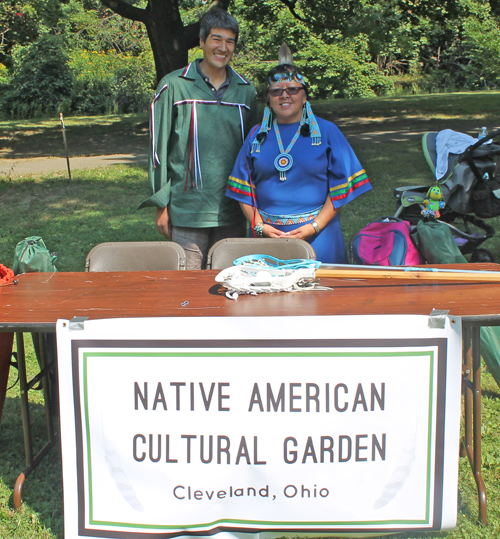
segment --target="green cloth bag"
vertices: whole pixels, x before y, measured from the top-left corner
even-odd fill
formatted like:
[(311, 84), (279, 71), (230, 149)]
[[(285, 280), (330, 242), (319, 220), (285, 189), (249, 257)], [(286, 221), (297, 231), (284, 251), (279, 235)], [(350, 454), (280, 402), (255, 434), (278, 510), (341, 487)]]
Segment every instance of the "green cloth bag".
[(434, 221), (426, 222), (419, 220), (416, 229), (412, 234), (412, 238), (422, 256), (428, 264), (444, 264), (467, 263), (467, 261), (460, 251), (454, 239), (450, 229), (445, 223)]
[(32, 236), (26, 238), (17, 244), (14, 256), (13, 270), (15, 275), (22, 273), (35, 272), (55, 272), (57, 269), (54, 264), (57, 259), (57, 253), (50, 253), (41, 237), (37, 236)]

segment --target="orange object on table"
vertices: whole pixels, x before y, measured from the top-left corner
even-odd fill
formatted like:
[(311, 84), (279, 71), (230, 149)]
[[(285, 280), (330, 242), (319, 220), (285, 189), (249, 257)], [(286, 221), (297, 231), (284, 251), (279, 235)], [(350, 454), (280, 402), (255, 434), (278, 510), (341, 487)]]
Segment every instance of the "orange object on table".
[(7, 267), (2, 264), (0, 264), (0, 283), (5, 283), (12, 279), (14, 277), (14, 273), (13, 270)]
[[(0, 422), (1, 420), (2, 414), (6, 391), (10, 365), (10, 360), (12, 352), (13, 337), (13, 333), (0, 333)], [(0, 283), (6, 283), (14, 277), (14, 273), (12, 269), (0, 264)]]

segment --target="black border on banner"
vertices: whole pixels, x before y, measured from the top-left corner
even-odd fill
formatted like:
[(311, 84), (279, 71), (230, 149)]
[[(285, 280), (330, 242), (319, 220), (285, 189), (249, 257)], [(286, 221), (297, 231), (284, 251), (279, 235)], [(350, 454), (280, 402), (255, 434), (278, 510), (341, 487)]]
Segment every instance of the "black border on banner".
[[(427, 532), (441, 530), (443, 502), (444, 468), (444, 437), (446, 398), (447, 389), (446, 385), (448, 342), (446, 337), (440, 338), (396, 339), (267, 339), (189, 340), (128, 340), (124, 339), (82, 340), (73, 340), (71, 344), (76, 441), (78, 505), (78, 532), (80, 536), (97, 537), (108, 539), (167, 539), (184, 536), (211, 536), (222, 532), (245, 533), (332, 534), (376, 533), (382, 535), (422, 530)], [(231, 526), (217, 526), (208, 530), (200, 531), (183, 530), (176, 532), (134, 532), (90, 529), (85, 527), (85, 510), (82, 419), (82, 412), (79, 387), (79, 358), (79, 348), (192, 348), (292, 348), (296, 347), (321, 348), (389, 348), (393, 347), (420, 348), (433, 345), (438, 348), (437, 369), (437, 382), (434, 487), (434, 509), (431, 527), (378, 528), (302, 528), (293, 530), (289, 528), (246, 528)]]

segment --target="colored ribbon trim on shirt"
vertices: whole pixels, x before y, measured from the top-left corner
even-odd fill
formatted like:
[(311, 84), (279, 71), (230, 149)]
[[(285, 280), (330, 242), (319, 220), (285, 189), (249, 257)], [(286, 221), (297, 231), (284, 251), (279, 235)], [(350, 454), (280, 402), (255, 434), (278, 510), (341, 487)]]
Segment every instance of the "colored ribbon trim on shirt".
[[(188, 104), (192, 104), (192, 113), (189, 140), (188, 171), (194, 172), (194, 186), (202, 188), (202, 180), (198, 139), (198, 127), (196, 105), (199, 104), (217, 105), (218, 101), (204, 100), (194, 100), (182, 100), (174, 103), (174, 106)], [(151, 104), (150, 117), (150, 136), (152, 147), (153, 164), (154, 168), (161, 164), (156, 147), (156, 135), (154, 107), (164, 90), (168, 89), (168, 84), (165, 84), (155, 95)], [(249, 106), (243, 103), (237, 103), (221, 101), (221, 106), (229, 106), (238, 107), (240, 119), (240, 129), (242, 144), (244, 141), (244, 128), (243, 109), (251, 110)]]
[(334, 187), (330, 188), (330, 196), (332, 201), (336, 201), (341, 200), (346, 198), (356, 189), (368, 183), (369, 183), (369, 179), (365, 171), (366, 170), (361, 170), (349, 177), (347, 182), (341, 185)]
[(252, 196), (252, 190), (251, 186), (249, 182), (244, 180), (241, 180), (233, 176), (230, 176), (227, 185), (230, 191), (237, 193), (242, 194), (251, 198)]
[(155, 144), (155, 123), (154, 110), (154, 106), (156, 102), (159, 98), (161, 94), (164, 90), (168, 89), (168, 84), (165, 84), (155, 95), (153, 100), (151, 104), (150, 119), (150, 123), (149, 127), (150, 131), (150, 138), (152, 145), (152, 152), (154, 169), (157, 165), (161, 165), (156, 151)]
[[(189, 148), (188, 157), (188, 166), (186, 172), (185, 192), (187, 190), (189, 175), (191, 175), (193, 187), (203, 189), (203, 183), (200, 158), (198, 129), (197, 108), (197, 104), (212, 105), (218, 105), (218, 101), (206, 100), (189, 99), (175, 102), (173, 106), (178, 106), (188, 104), (192, 105), (191, 121), (188, 144)], [(220, 105), (238, 107), (240, 119), (240, 127), (242, 143), (244, 142), (244, 123), (242, 109), (250, 110), (249, 106), (245, 104), (221, 101)]]

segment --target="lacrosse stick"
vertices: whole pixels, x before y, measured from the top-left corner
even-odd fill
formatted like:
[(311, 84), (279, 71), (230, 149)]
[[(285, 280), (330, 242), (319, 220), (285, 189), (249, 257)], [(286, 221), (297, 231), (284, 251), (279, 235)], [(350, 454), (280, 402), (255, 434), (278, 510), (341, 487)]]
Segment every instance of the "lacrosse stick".
[(318, 283), (313, 281), (313, 271), (320, 267), (321, 262), (308, 259), (296, 259), (282, 260), (269, 255), (255, 254), (238, 258), (233, 262), (234, 266), (223, 271), (216, 277), (216, 281), (222, 283), (228, 290), (225, 295), (232, 299), (237, 299), (238, 294), (254, 294), (284, 291), (290, 292), (304, 290), (326, 290), (331, 288), (320, 287)]
[(422, 267), (408, 266), (353, 265), (351, 264), (335, 264), (323, 263), (319, 261), (310, 259), (299, 259), (281, 260), (269, 255), (257, 254), (239, 257), (233, 261), (233, 265), (242, 265), (257, 268), (295, 269), (304, 268), (318, 268), (321, 266), (321, 270), (343, 270), (356, 271), (370, 269), (385, 273), (389, 270), (401, 272), (424, 272), (443, 273), (450, 274), (454, 273), (472, 275), (482, 275), (499, 276), (500, 272), (494, 271), (459, 269), (449, 269), (435, 268), (431, 266)]
[(436, 268), (394, 267), (371, 267), (365, 270), (363, 266), (337, 265), (332, 265), (333, 269), (318, 269), (320, 262), (312, 260), (280, 260), (268, 255), (251, 255), (234, 260), (235, 265), (220, 272), (216, 277), (216, 281), (224, 286), (230, 293), (245, 294), (255, 294), (269, 292), (307, 290), (320, 289), (314, 280), (320, 278), (355, 279), (385, 279), (424, 280), (483, 282), (500, 282), (500, 272), (488, 271), (449, 270)]
[(237, 299), (238, 294), (249, 294), (256, 295), (260, 293), (265, 293), (285, 291), (290, 292), (304, 290), (325, 290), (331, 288), (321, 287), (315, 281), (314, 268), (284, 269), (257, 267), (240, 265), (238, 266), (233, 266), (222, 271), (216, 276), (215, 280), (227, 289), (226, 295), (231, 299)]

